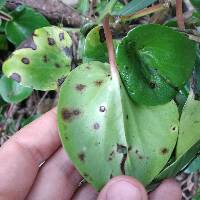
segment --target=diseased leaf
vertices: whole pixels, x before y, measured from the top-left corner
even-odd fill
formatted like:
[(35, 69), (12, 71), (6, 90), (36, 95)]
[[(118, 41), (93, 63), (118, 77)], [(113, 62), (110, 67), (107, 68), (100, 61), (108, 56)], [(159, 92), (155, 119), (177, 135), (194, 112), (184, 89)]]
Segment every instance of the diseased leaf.
[(60, 28), (51, 26), (53, 27), (46, 27), (38, 29), (34, 32), (33, 36), (23, 43), (18, 50), (14, 51), (10, 58), (3, 64), (3, 71), (7, 77), (10, 77), (25, 86), (33, 88), (39, 90), (52, 90), (56, 89), (58, 84), (61, 84), (70, 71), (71, 59), (71, 48), (72, 42), (70, 37), (67, 32)]
[(20, 84), (15, 81), (4, 76), (0, 78), (0, 94), (4, 101), (8, 102), (9, 103), (18, 103), (25, 99), (32, 94), (32, 89), (30, 88), (24, 87), (20, 85)]
[(196, 46), (194, 42), (189, 40), (186, 36), (165, 26), (151, 24), (149, 25), (141, 25), (130, 31), (126, 37), (120, 43), (117, 50), (117, 62), (120, 74), (124, 84), (132, 100), (140, 104), (153, 105), (163, 104), (173, 99), (179, 90), (190, 77), (194, 66), (196, 54)]
[(176, 104), (172, 102), (164, 105), (151, 107), (147, 106), (141, 106), (131, 101), (117, 73), (110, 77), (109, 65), (98, 62), (90, 62), (82, 65), (71, 72), (68, 78), (64, 83), (61, 89), (58, 107), (58, 123), (62, 141), (63, 144), (73, 162), (80, 172), (82, 176), (98, 190), (102, 188), (110, 178), (123, 174), (133, 176), (138, 179), (145, 185), (149, 185), (154, 178), (161, 171), (168, 161), (175, 146), (178, 133), (178, 120), (179, 116)]

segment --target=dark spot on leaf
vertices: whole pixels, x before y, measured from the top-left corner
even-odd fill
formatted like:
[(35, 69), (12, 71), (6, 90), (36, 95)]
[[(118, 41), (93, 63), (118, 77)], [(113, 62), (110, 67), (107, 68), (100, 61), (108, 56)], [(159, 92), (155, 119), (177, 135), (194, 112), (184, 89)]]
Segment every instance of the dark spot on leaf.
[(80, 110), (78, 109), (68, 110), (70, 109), (63, 108), (62, 111), (62, 116), (63, 120), (69, 121), (73, 119), (75, 117), (81, 114)]
[(59, 63), (55, 63), (55, 66), (56, 68), (60, 68), (61, 67)]
[(105, 112), (106, 110), (105, 106), (100, 106), (99, 110), (101, 111), (99, 112)]
[(112, 172), (110, 175), (110, 179), (114, 178), (113, 177)]
[(63, 78), (59, 78), (57, 81), (58, 87), (60, 87), (64, 82), (66, 78), (67, 77), (61, 77)]
[(43, 60), (46, 64), (48, 61), (48, 56), (46, 55), (43, 56)]
[(130, 152), (132, 150), (132, 146), (129, 146), (128, 148), (128, 152)]
[(137, 154), (138, 159), (140, 159), (140, 160), (144, 158), (139, 152), (139, 150), (135, 150), (136, 156)]
[(170, 151), (166, 148), (162, 148), (161, 151), (162, 154), (164, 155), (168, 153)]
[(127, 154), (127, 147), (121, 144), (117, 144), (117, 151), (118, 153)]
[(155, 89), (156, 88), (156, 84), (154, 82), (150, 82), (149, 85), (151, 89)]
[(97, 80), (96, 82), (95, 80), (95, 85), (99, 87), (102, 85), (103, 81), (104, 80)]
[(89, 71), (90, 67), (89, 64), (87, 67), (86, 65), (86, 69), (88, 69)]
[(84, 162), (85, 160), (85, 155), (82, 151), (79, 155), (78, 153), (78, 159), (79, 157), (80, 161)]
[(85, 89), (86, 85), (81, 84), (77, 84), (76, 86), (76, 90), (81, 91)]
[(23, 64), (29, 64), (30, 62), (30, 60), (28, 58), (24, 57), (25, 58), (21, 58), (23, 59), (21, 60)]
[(93, 128), (96, 130), (98, 130), (100, 127), (99, 123), (94, 123)]
[(129, 117), (127, 114), (126, 117), (127, 121)]
[(63, 33), (59, 33), (59, 37), (60, 41), (64, 40), (64, 33), (62, 32)]
[(21, 77), (18, 73), (14, 73), (9, 77), (19, 83), (21, 82)]
[(87, 173), (83, 173), (83, 175), (86, 179), (89, 175)]
[(100, 28), (99, 32), (100, 42), (102, 43), (106, 41), (105, 32), (104, 34), (104, 29), (102, 28)]
[(108, 160), (111, 161), (112, 161), (113, 157), (115, 153), (114, 149), (109, 155), (109, 156)]
[(64, 48), (63, 49), (63, 50), (66, 56), (70, 56), (71, 58), (72, 54), (72, 48), (66, 47)]
[(33, 31), (32, 36), (33, 36), (37, 37), (38, 35), (34, 32)]
[(73, 114), (77, 116), (78, 115), (80, 115), (80, 110), (76, 109), (74, 111), (73, 109)]
[(48, 38), (48, 44), (51, 46), (55, 45), (55, 40), (52, 38)]

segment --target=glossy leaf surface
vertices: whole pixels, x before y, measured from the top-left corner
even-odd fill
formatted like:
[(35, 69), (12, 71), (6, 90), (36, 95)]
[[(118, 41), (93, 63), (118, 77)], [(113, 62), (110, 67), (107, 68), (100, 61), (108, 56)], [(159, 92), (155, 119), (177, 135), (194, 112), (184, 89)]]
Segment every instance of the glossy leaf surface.
[(33, 37), (29, 39), (21, 45), (20, 49), (16, 50), (11, 56), (3, 65), (3, 71), (6, 76), (10, 77), (25, 86), (33, 88), (39, 90), (53, 90), (57, 88), (57, 84), (61, 82), (64, 77), (66, 77), (70, 70), (71, 60), (71, 48), (72, 42), (67, 32), (60, 28), (56, 27), (46, 27), (44, 28), (38, 29), (34, 32)]
[(113, 75), (111, 80), (109, 69), (110, 65), (97, 62), (92, 62), (81, 65), (71, 72), (68, 78), (64, 83), (61, 90), (58, 108), (58, 123), (62, 142), (70, 157), (75, 165), (86, 180), (99, 190), (110, 178), (123, 174), (129, 175), (139, 179), (143, 184), (148, 185), (163, 168), (169, 159), (176, 143), (178, 131), (178, 112), (177, 107), (174, 102), (159, 106), (153, 107), (141, 106), (132, 102), (119, 78), (118, 74)]
[(49, 23), (43, 15), (42, 17), (42, 15), (31, 8), (22, 6), (18, 7), (14, 11), (10, 13), (13, 18), (13, 20), (6, 23), (5, 30), (8, 40), (17, 46), (29, 36), (32, 34), (35, 29), (50, 25), (49, 24)]
[(15, 81), (4, 76), (0, 78), (0, 94), (4, 101), (8, 102), (9, 103), (18, 103), (25, 99), (32, 94), (32, 89), (30, 88), (24, 87), (20, 85), (20, 84)]
[(116, 58), (121, 77), (129, 94), (134, 101), (140, 104), (153, 105), (163, 104), (170, 101), (176, 94), (178, 90), (189, 78), (192, 72), (194, 66), (196, 54), (196, 48), (195, 43), (189, 40), (186, 36), (171, 29), (171, 28), (159, 25), (152, 24), (150, 25), (142, 25), (137, 27), (128, 33), (127, 37), (124, 38), (118, 48)]

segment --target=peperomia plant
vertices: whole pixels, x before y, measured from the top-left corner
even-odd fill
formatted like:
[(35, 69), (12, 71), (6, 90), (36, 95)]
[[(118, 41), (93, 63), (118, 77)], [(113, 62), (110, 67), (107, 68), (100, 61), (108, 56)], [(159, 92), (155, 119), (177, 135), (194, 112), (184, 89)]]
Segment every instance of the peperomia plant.
[[(109, 15), (116, 15), (115, 1), (110, 1), (108, 9), (101, 15), (104, 19), (103, 26), (95, 26), (87, 35), (84, 43), (83, 58), (84, 63), (73, 70), (70, 69), (72, 40), (64, 28), (48, 27), (37, 29), (30, 38), (23, 42), (20, 46), (3, 65), (3, 71), (5, 75), (13, 79), (24, 86), (41, 90), (53, 90), (61, 86), (58, 107), (58, 124), (63, 145), (74, 164), (84, 178), (99, 191), (109, 179), (122, 174), (136, 177), (150, 190), (156, 183), (165, 178), (174, 176), (192, 161), (200, 150), (200, 103), (193, 89), (198, 87), (198, 80), (194, 81), (192, 77), (195, 65), (199, 63), (196, 53), (199, 46), (184, 33), (166, 26), (153, 24), (139, 25), (128, 32), (126, 36), (117, 40), (112, 40), (112, 35), (109, 24)], [(120, 16), (128, 15), (150, 5), (156, 1), (132, 1), (119, 12)], [(191, 89), (184, 106), (178, 109), (179, 104), (177, 96), (188, 84)], [(138, 2), (135, 6), (131, 6), (134, 2)], [(195, 72), (199, 73), (196, 65)], [(183, 26), (182, 22), (177, 22)]]

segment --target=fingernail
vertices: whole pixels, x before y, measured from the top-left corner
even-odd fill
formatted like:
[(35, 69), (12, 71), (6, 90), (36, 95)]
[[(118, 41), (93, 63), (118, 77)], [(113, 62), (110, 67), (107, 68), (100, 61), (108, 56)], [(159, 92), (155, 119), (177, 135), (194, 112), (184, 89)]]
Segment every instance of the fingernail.
[(106, 200), (142, 200), (142, 195), (139, 189), (130, 183), (125, 181), (119, 181), (114, 183), (108, 188), (106, 196)]

